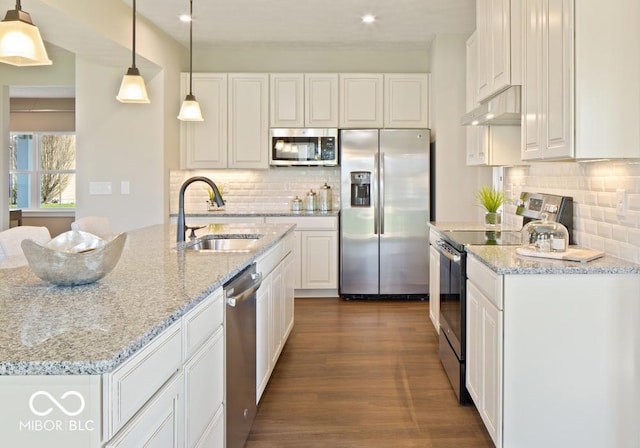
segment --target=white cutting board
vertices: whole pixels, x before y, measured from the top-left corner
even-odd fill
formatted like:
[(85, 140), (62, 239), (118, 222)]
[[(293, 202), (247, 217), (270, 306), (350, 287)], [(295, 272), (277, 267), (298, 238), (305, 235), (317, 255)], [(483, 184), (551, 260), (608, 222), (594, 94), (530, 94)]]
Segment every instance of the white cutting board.
[(587, 262), (606, 255), (604, 252), (585, 248), (575, 248), (569, 247), (565, 252), (538, 252), (532, 247), (516, 247), (516, 253), (526, 256), (572, 261)]

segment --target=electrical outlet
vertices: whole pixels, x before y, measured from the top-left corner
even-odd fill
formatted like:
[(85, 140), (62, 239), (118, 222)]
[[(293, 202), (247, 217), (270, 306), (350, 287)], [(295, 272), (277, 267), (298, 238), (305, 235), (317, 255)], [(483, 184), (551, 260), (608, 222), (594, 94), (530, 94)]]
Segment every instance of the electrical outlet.
[(616, 212), (617, 216), (622, 217), (626, 217), (627, 213), (627, 191), (624, 189), (616, 189)]

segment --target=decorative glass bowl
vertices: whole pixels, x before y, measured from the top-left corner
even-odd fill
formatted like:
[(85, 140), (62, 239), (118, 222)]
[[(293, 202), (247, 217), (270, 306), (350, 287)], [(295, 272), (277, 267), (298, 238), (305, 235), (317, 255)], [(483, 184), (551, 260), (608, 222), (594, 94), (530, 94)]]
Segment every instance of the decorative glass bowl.
[(90, 233), (74, 230), (64, 233), (46, 243), (42, 244), (29, 239), (23, 240), (21, 246), (28, 263), (33, 272), (41, 279), (57, 285), (68, 286), (80, 285), (92, 283), (102, 278), (114, 269), (120, 258), (127, 237), (126, 233), (120, 233), (110, 240), (106, 241)]

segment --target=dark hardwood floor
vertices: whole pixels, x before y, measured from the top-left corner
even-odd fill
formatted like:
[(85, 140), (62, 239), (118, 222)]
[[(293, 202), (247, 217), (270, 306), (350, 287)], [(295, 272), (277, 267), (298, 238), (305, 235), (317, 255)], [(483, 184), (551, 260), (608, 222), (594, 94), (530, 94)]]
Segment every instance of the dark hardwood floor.
[(428, 315), (428, 302), (408, 301), (343, 301), (339, 299), (296, 299), (294, 328), (263, 396), (246, 448), (286, 447), (356, 447), (485, 448), (493, 445), (475, 408), (459, 406), (437, 356), (437, 339)]

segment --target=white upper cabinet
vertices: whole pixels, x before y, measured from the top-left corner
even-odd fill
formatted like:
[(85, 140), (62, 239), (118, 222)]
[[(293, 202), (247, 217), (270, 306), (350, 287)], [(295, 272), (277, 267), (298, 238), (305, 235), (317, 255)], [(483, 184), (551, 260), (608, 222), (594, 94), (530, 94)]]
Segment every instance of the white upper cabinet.
[(338, 115), (338, 105), (339, 101), (338, 88), (338, 74), (332, 73), (321, 73), (317, 74), (304, 74), (305, 90), (305, 127), (332, 128), (337, 128), (339, 124)]
[(228, 75), (229, 97), (229, 114), (228, 118), (229, 140), (229, 153), (228, 168), (268, 168), (268, 140), (269, 122), (268, 118), (269, 104), (268, 100), (269, 90), (269, 75), (258, 73), (243, 74), (239, 73), (232, 73)]
[(278, 128), (299, 128), (304, 127), (304, 76), (301, 74), (270, 74), (270, 121), (271, 127)]
[(361, 74), (349, 73), (340, 75), (340, 128), (429, 128), (429, 101), (430, 75), (425, 73), (409, 74)]
[(511, 85), (521, 85), (521, 33), (522, 27), (521, 0), (478, 0), (476, 5), (477, 45), (478, 54), (477, 77), (477, 100), (482, 101), (487, 99)]
[[(185, 169), (224, 168), (268, 168), (268, 125), (269, 91), (267, 74), (205, 73), (193, 73), (193, 92), (200, 105), (204, 120), (200, 122), (181, 122), (181, 166)], [(183, 72), (181, 89), (183, 98), (189, 91), (188, 74)]]
[(340, 128), (382, 128), (384, 123), (383, 116), (383, 74), (359, 74), (351, 73), (349, 74), (340, 74)]
[[(467, 159), (466, 164), (470, 166), (513, 165), (521, 163), (521, 126), (466, 126)], [(476, 85), (478, 58), (476, 33), (474, 32), (466, 42), (466, 107), (468, 113), (478, 105)]]
[(478, 106), (477, 94), (478, 60), (477, 32), (473, 32), (466, 42), (466, 112), (470, 112)]
[(523, 164), (520, 157), (521, 139), (521, 126), (466, 126), (467, 138), (467, 166), (509, 166)]
[(425, 73), (419, 74), (384, 74), (384, 127), (389, 128), (429, 128), (429, 101), (430, 75)]
[[(181, 122), (181, 163), (183, 168), (227, 168), (227, 75), (223, 73), (193, 73), (193, 92), (199, 102), (205, 122)], [(189, 91), (189, 73), (181, 73), (181, 85), (182, 99)]]
[(317, 128), (338, 128), (338, 75), (330, 73), (320, 74), (277, 73), (270, 75), (270, 125), (274, 128), (300, 128), (304, 127)]
[(640, 2), (617, 0), (608, 3), (606, 8), (597, 0), (525, 0), (523, 113), (524, 117), (522, 160), (549, 159), (637, 158), (640, 153), (640, 135), (637, 131), (640, 114), (640, 30), (636, 20), (640, 15)]

